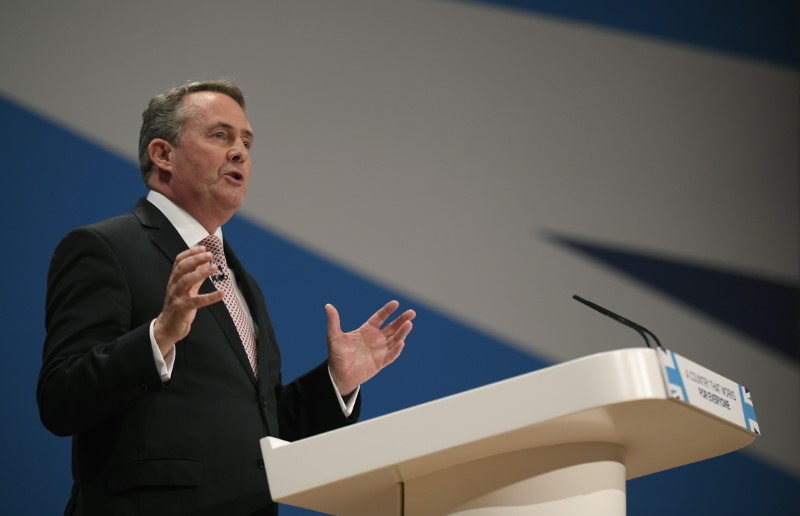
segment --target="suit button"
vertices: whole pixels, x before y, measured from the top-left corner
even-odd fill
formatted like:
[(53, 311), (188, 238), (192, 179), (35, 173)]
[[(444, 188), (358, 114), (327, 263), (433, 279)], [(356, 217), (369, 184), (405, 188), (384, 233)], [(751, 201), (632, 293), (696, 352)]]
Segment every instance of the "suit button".
[(263, 459), (259, 459), (257, 462), (258, 468), (262, 470), (265, 470), (265, 465)]

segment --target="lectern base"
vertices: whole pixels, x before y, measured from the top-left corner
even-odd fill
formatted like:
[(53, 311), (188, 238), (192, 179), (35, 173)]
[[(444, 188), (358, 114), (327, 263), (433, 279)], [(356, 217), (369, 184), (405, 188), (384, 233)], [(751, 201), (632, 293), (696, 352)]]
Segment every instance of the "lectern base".
[(458, 515), (463, 516), (545, 516), (588, 514), (599, 516), (624, 516), (626, 512), (626, 479), (623, 447), (617, 444), (605, 443), (574, 443), (518, 451), (458, 465), (407, 481), (404, 486), (402, 514), (420, 516)]

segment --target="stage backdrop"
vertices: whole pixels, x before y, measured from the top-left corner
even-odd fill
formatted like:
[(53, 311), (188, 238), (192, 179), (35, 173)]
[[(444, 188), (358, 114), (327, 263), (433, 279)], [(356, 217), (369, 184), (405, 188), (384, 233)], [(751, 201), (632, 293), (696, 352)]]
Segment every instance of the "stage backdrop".
[[(336, 1), (6, 2), (0, 10), (0, 130), (5, 152), (3, 307), (5, 335), (0, 374), (3, 390), (1, 496), (8, 514), (58, 514), (70, 492), (69, 441), (49, 435), (39, 424), (34, 392), (41, 356), (46, 269), (52, 249), (67, 229), (128, 210), (144, 192), (135, 162), (140, 115), (151, 95), (189, 79), (232, 77), (244, 87), (256, 139), (251, 190), (243, 210), (224, 231), (263, 287), (284, 353), (287, 378), (300, 373), (325, 357), (325, 302), (336, 303), (349, 330), (391, 297), (419, 311), (414, 332), (400, 361), (364, 388), (365, 419), (594, 352), (644, 345), (635, 333), (570, 300), (577, 292), (654, 330), (667, 347), (751, 388), (763, 436), (746, 451), (629, 482), (629, 514), (800, 514), (800, 404), (798, 160), (798, 4), (792, 0), (751, 3), (680, 0), (656, 5), (628, 0), (593, 2), (510, 1), (506, 2), (340, 0)], [(310, 514), (287, 506), (282, 514)]]

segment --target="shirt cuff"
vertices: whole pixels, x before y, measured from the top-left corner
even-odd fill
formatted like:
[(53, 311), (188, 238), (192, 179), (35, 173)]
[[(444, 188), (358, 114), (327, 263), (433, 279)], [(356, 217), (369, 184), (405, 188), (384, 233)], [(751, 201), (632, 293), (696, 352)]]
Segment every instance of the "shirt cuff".
[(342, 396), (333, 380), (329, 366), (328, 371), (334, 391), (335, 391), (340, 407), (345, 417), (350, 417), (354, 409), (356, 401), (360, 391), (360, 386), (357, 387), (346, 400)]
[(149, 329), (149, 335), (154, 359), (161, 379), (164, 383), (170, 380), (173, 369), (175, 357), (175, 349), (174, 345), (166, 355), (162, 355), (162, 354), (155, 338), (154, 332), (155, 318), (151, 323)]

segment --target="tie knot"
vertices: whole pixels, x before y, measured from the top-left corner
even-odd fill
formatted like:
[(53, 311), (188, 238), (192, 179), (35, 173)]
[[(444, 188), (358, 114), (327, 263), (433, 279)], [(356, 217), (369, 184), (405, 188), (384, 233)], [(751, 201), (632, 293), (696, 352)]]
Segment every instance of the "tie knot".
[(222, 243), (220, 239), (214, 235), (209, 235), (199, 242), (210, 252), (214, 255), (215, 262), (222, 268), (227, 266)]

